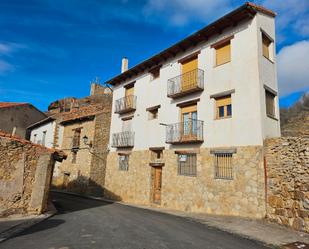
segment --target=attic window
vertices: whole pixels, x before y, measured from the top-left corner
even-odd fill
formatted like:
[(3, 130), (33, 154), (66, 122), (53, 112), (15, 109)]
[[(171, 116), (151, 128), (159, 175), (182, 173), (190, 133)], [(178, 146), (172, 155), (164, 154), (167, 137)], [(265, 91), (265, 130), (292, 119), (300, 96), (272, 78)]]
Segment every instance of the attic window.
[(160, 77), (160, 67), (156, 67), (152, 69), (148, 72), (151, 74), (151, 80), (154, 80)]

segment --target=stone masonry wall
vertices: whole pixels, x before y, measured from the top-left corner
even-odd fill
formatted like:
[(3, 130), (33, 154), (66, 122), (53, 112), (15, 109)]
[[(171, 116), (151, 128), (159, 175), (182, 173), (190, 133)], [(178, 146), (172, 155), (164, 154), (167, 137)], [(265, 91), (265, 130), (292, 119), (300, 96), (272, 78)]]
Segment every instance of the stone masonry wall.
[(0, 136), (0, 217), (18, 213), (23, 214), (30, 213), (35, 214), (39, 214), (46, 210), (48, 194), (51, 176), (55, 160), (54, 159), (54, 152), (42, 146), (36, 145), (24, 140), (10, 137), (4, 137)]
[(267, 217), (271, 220), (292, 227), (297, 230), (309, 232), (309, 137), (284, 137), (280, 138), (269, 139), (265, 140), (265, 158), (267, 170)]
[[(177, 170), (177, 156), (174, 150), (164, 150), (163, 155), (165, 163), (162, 169), (162, 179), (161, 202), (160, 206), (173, 209), (182, 210), (190, 212), (203, 212), (211, 214), (224, 215), (231, 215), (255, 218), (260, 218), (265, 217), (265, 187), (263, 159), (263, 150), (262, 146), (249, 146), (245, 147), (237, 147), (237, 153), (233, 155), (233, 180), (214, 179), (214, 155), (210, 153), (210, 149), (201, 148), (197, 156), (197, 176), (188, 176), (178, 175)], [(152, 205), (151, 190), (152, 184), (151, 180), (150, 151), (134, 151), (130, 154), (129, 161), (129, 171), (120, 171), (118, 164), (118, 154), (115, 152), (109, 154), (107, 168), (105, 185), (106, 189), (105, 192), (108, 198), (116, 199), (138, 204)]]

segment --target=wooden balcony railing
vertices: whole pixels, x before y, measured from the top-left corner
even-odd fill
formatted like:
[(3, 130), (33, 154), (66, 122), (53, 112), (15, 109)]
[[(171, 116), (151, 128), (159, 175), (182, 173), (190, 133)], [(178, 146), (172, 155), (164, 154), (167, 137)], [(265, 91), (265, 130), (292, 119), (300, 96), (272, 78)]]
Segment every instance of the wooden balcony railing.
[(115, 101), (115, 113), (121, 114), (124, 113), (134, 111), (136, 110), (136, 97), (137, 96), (131, 95), (124, 97)]
[(111, 146), (116, 148), (120, 147), (133, 147), (134, 145), (134, 132), (129, 131), (125, 131), (125, 132), (114, 133), (112, 136), (112, 144)]
[(202, 91), (204, 88), (204, 71), (200, 69), (196, 69), (175, 77), (168, 80), (168, 84), (167, 95), (168, 97), (175, 98), (183, 96), (187, 94), (199, 91)]
[(189, 143), (199, 143), (203, 142), (203, 121), (197, 120), (191, 120), (189, 121), (183, 122), (167, 125), (166, 130), (166, 143), (174, 144)]

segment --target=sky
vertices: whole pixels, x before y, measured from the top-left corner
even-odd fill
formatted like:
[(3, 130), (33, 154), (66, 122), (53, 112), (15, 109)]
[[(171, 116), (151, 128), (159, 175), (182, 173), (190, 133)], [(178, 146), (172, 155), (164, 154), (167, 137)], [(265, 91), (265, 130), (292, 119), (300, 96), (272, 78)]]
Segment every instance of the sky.
[[(54, 0), (0, 0), (0, 101), (29, 102), (45, 112), (50, 102), (66, 97), (81, 97), (89, 95), (91, 81), (98, 77), (102, 83), (120, 73), (122, 57), (129, 57), (129, 68), (168, 47), (198, 30), (230, 11), (242, 5), (244, 1), (232, 0)], [(264, 5), (277, 13), (276, 24), (277, 65), (280, 100), (280, 107), (287, 107), (294, 103), (305, 92), (309, 91), (309, 0), (256, 0), (255, 3)]]

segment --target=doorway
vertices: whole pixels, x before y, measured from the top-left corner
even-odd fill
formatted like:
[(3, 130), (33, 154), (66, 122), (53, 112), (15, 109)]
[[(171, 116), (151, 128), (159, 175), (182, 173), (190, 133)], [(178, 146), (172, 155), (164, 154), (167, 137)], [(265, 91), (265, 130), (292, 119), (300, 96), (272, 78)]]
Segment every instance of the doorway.
[(161, 202), (161, 197), (162, 179), (162, 167), (152, 167), (152, 184), (153, 188), (152, 195), (152, 199), (153, 203), (160, 204)]

